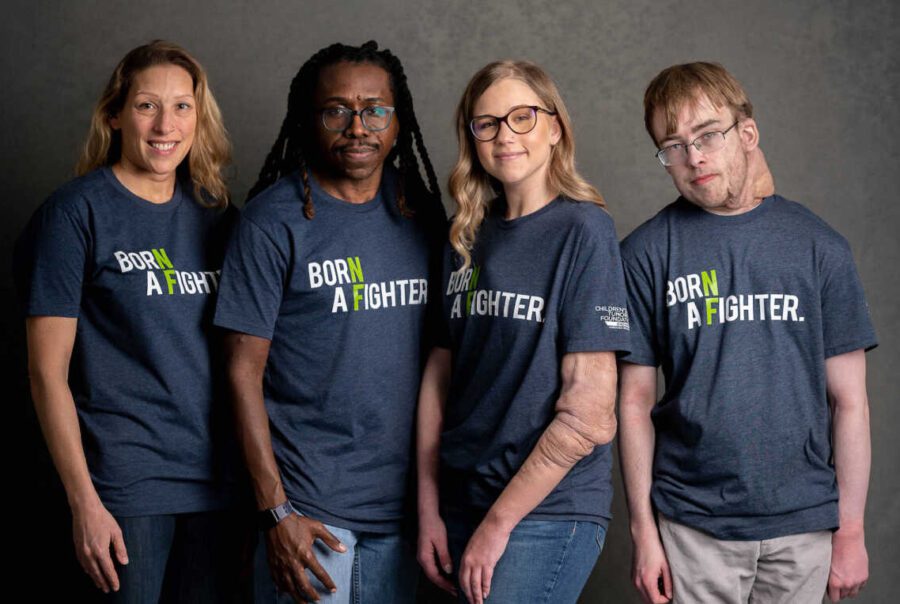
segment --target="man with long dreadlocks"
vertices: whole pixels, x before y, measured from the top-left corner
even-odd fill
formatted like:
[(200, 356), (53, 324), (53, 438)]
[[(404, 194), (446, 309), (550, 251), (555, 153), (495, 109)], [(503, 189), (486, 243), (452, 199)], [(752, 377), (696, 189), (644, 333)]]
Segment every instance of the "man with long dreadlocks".
[[(224, 263), (215, 323), (231, 331), (227, 340), (228, 368), (238, 431), (266, 531), (269, 563), (280, 600), (412, 602), (418, 573), (413, 547), (402, 536), (410, 474), (414, 410), (430, 322), (426, 317), (429, 276), (436, 275), (446, 222), (437, 181), (422, 139), (402, 65), (394, 55), (370, 42), (358, 47), (336, 44), (321, 50), (302, 66), (291, 85), (286, 118), (254, 188)], [(429, 181), (426, 186), (420, 171), (419, 160)]]

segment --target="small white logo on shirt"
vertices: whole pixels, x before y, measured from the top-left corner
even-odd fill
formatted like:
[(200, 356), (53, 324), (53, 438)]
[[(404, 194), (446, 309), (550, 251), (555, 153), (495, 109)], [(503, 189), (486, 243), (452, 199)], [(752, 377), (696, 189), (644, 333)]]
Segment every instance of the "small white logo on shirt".
[(627, 307), (611, 306), (595, 306), (595, 311), (601, 314), (601, 318), (608, 328), (620, 330), (630, 330)]

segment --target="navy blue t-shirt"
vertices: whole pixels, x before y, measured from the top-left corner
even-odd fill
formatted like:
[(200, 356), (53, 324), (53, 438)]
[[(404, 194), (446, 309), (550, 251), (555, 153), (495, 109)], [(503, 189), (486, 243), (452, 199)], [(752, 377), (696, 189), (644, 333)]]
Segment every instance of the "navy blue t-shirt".
[(179, 184), (170, 201), (158, 205), (135, 196), (120, 183), (109, 168), (102, 168), (71, 182), (55, 192), (35, 213), (16, 246), (15, 270), (26, 316), (53, 316), (78, 318), (77, 331), (70, 367), (70, 381), (82, 432), (82, 441), (91, 477), (104, 505), (116, 516), (130, 516), (207, 511), (230, 506), (235, 491), (232, 484), (239, 463), (219, 366), (214, 369), (212, 311), (226, 239), (237, 211), (204, 208)]
[(264, 377), (264, 397), (270, 422), (272, 443), (287, 496), (300, 511), (327, 523), (352, 530), (387, 532), (397, 530), (406, 510), (415, 408), (422, 366), (428, 292), (430, 235), (418, 220), (402, 216), (396, 206), (395, 173), (386, 170), (378, 196), (356, 205), (327, 195), (311, 177), (315, 218), (309, 221), (303, 214), (302, 184), (297, 174), (282, 179), (248, 203), (227, 253), (215, 321), (221, 327), (272, 340)]
[(838, 493), (832, 458), (830, 413), (826, 393), (825, 358), (847, 352), (877, 345), (848, 242), (805, 207), (774, 195), (750, 211), (733, 217), (711, 214), (680, 198), (625, 238), (622, 248), (632, 322), (633, 351), (624, 360), (643, 365), (663, 367), (666, 391), (651, 413), (656, 432), (652, 501), (661, 514), (722, 539), (757, 540), (838, 527)]
[[(562, 357), (569, 352), (629, 351), (629, 324), (618, 242), (611, 217), (596, 204), (557, 198), (542, 209), (517, 219), (505, 220), (503, 199), (496, 200), (480, 228), (469, 268), (462, 270), (460, 258), (447, 247), (442, 296), (452, 358), (452, 373), (441, 443), (441, 500), (445, 508), (470, 515), (485, 514), (518, 470), (553, 419), (562, 384), (560, 372)], [(527, 519), (609, 521), (611, 498), (611, 448), (607, 443), (579, 461), (554, 490), (528, 515)]]

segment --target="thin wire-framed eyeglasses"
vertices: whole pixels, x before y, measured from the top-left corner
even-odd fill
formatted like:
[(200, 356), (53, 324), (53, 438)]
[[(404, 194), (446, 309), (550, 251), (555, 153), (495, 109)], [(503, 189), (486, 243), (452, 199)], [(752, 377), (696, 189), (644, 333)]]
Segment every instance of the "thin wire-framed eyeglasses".
[(678, 143), (659, 149), (655, 156), (665, 168), (686, 163), (688, 159), (688, 146), (692, 146), (698, 151), (702, 153), (708, 153), (717, 151), (724, 147), (725, 143), (725, 135), (736, 126), (738, 125), (739, 121), (735, 121), (730, 127), (723, 131), (712, 131), (702, 134), (688, 144)]

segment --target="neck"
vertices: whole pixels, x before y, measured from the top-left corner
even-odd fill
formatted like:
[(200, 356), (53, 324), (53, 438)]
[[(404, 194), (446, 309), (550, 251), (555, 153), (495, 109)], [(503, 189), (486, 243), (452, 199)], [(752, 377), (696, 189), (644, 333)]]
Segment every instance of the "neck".
[(508, 185), (504, 185), (504, 195), (506, 203), (506, 213), (505, 218), (508, 220), (519, 218), (537, 211), (549, 204), (557, 195), (545, 184), (540, 187), (516, 187)]
[(343, 177), (339, 178), (333, 176), (327, 172), (315, 169), (311, 170), (323, 191), (336, 198), (350, 203), (359, 204), (372, 200), (377, 194), (381, 184), (383, 165), (365, 179), (356, 180)]
[(121, 161), (112, 166), (113, 173), (123, 186), (137, 196), (153, 203), (160, 204), (168, 202), (174, 194), (175, 184), (175, 173), (162, 176), (151, 175), (131, 169)]
[(742, 214), (750, 211), (757, 207), (762, 202), (763, 198), (761, 197), (758, 198), (751, 195), (749, 198), (729, 198), (720, 206), (713, 208), (705, 208), (711, 213), (719, 215), (730, 216)]

